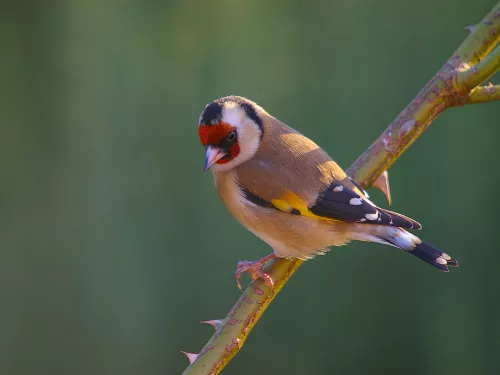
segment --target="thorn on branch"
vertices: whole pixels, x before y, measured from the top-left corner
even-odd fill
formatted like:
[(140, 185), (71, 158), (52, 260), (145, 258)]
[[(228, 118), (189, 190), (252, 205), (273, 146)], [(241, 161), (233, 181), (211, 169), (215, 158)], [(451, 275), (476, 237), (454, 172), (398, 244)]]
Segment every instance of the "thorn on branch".
[(389, 206), (392, 204), (391, 194), (390, 189), (388, 176), (388, 172), (384, 171), (375, 181), (372, 185), (373, 187), (377, 188), (383, 192), (388, 202)]
[(475, 25), (470, 25), (468, 26), (467, 26), (464, 28), (470, 32), (473, 32), (477, 26)]
[(223, 321), (221, 320), (209, 320), (205, 321), (200, 321), (200, 323), (205, 324), (211, 325), (214, 329), (217, 329), (220, 324)]
[(199, 355), (194, 353), (187, 352), (181, 351), (188, 359), (191, 365), (192, 364), (195, 362)]

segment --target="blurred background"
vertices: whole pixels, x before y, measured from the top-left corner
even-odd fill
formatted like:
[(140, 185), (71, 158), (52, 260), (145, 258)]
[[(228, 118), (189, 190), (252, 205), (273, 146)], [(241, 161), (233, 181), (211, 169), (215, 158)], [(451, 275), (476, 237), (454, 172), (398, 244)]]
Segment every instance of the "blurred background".
[[(269, 253), (270, 249), (236, 222), (219, 201), (210, 175), (203, 175), (204, 153), (197, 136), (197, 120), (206, 103), (231, 93), (251, 98), (276, 116), (318, 142), (346, 169), (426, 83), (468, 34), (463, 27), (480, 21), (496, 0), (354, 1), (265, 1), (51, 0), (1, 3), (0, 16), (0, 373), (5, 375), (52, 374), (180, 374), (188, 363), (179, 350), (198, 352), (213, 333), (211, 328), (198, 321), (224, 317), (239, 295), (233, 275), (237, 260), (256, 259)], [(379, 245), (353, 243), (303, 265), (259, 322), (240, 353), (228, 366), (223, 374), (497, 374), (500, 349), (499, 203), (496, 190), (500, 102), (447, 110), (390, 170), (394, 210), (408, 214), (425, 224), (421, 236), (456, 257), (462, 267), (446, 275), (402, 252)], [(381, 193), (370, 188), (371, 198), (384, 207), (388, 206)]]

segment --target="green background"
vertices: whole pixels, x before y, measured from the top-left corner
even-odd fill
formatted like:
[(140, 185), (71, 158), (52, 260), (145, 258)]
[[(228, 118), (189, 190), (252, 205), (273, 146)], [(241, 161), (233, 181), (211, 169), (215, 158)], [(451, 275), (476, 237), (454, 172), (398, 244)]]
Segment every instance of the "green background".
[[(239, 296), (233, 274), (237, 260), (263, 257), (271, 250), (232, 218), (217, 197), (210, 174), (203, 175), (204, 151), (197, 137), (197, 120), (206, 103), (231, 93), (248, 97), (316, 141), (346, 169), (426, 83), (467, 35), (464, 26), (477, 22), (494, 6), (496, 0), (352, 1), (266, 1), (52, 0), (1, 3), (0, 15), (0, 373), (5, 375), (44, 374), (180, 374), (188, 363), (179, 350), (198, 352), (213, 332), (199, 320), (222, 318)], [(373, 244), (351, 244), (304, 264), (264, 315), (239, 354), (224, 371), (228, 374), (450, 374), (478, 375), (498, 373), (500, 346), (500, 256), (498, 240), (500, 203), (497, 194), (500, 103), (451, 108), (390, 169), (394, 209), (423, 222), (424, 230), (418, 234), (458, 259), (461, 267), (446, 275), (396, 249)], [(388, 207), (381, 193), (370, 189), (371, 197), (383, 207)]]

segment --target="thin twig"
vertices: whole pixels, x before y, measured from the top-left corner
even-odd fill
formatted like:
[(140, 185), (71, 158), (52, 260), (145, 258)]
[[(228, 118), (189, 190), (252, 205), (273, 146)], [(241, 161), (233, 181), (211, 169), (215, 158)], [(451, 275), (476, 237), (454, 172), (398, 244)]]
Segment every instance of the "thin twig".
[[(470, 34), (444, 65), (419, 93), (391, 123), (377, 140), (357, 159), (348, 171), (349, 175), (355, 179), (361, 186), (370, 186), (381, 173), (389, 168), (392, 164), (418, 137), (442, 111), (451, 106), (465, 105), (469, 99), (469, 92), (496, 72), (499, 67), (496, 60), (497, 47), (494, 51), (494, 57), (490, 59), (488, 53), (493, 50), (500, 40), (500, 1), (495, 6), (480, 23), (470, 28)], [(471, 73), (476, 75), (476, 79), (468, 79)], [(486, 69), (489, 74), (483, 74), (482, 69)], [(496, 70), (491, 67), (496, 65)]]
[(494, 85), (490, 84), (486, 86), (480, 86), (474, 89), (471, 93), (469, 97), (469, 103), (471, 104), (482, 103), (491, 101), (500, 100), (500, 85)]
[(458, 74), (456, 79), (460, 84), (460, 89), (467, 91), (468, 88), (473, 88), (480, 84), (493, 75), (500, 67), (500, 45), (476, 65)]

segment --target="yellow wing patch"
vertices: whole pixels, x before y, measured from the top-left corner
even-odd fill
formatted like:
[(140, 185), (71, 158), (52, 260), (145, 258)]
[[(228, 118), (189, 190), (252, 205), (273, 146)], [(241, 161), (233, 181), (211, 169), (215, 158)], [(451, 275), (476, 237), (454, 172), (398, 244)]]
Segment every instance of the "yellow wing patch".
[(285, 201), (277, 199), (273, 199), (271, 202), (274, 207), (281, 211), (289, 213), (293, 211), (294, 208)]
[(337, 220), (316, 215), (310, 211), (306, 203), (302, 199), (292, 192), (288, 192), (282, 197), (278, 199), (274, 199), (270, 202), (275, 208), (281, 211), (289, 213), (295, 213), (299, 214), (303, 216), (325, 220), (332, 221), (337, 221)]

